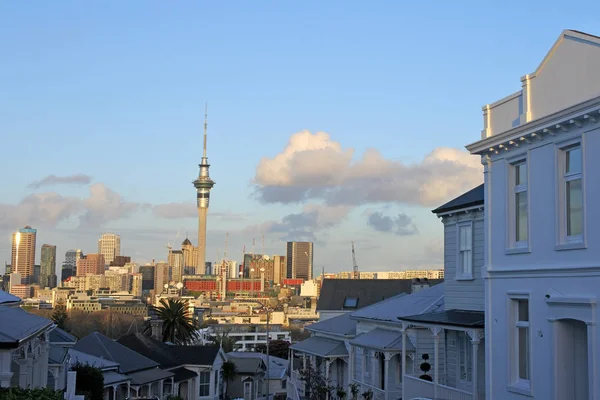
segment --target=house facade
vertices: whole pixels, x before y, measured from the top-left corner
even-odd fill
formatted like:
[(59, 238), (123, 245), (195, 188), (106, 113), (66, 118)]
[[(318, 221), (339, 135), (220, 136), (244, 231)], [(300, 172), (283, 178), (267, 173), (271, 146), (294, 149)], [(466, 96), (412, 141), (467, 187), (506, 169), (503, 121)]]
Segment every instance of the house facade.
[(472, 154), (481, 155), (484, 168), (485, 196), (485, 247), (486, 380), (488, 400), (537, 399), (600, 399), (599, 340), (597, 322), (600, 316), (596, 305), (600, 283), (600, 247), (595, 245), (600, 239), (600, 190), (595, 173), (600, 170), (600, 159), (593, 156), (600, 148), (600, 37), (565, 29), (534, 72), (521, 77), (521, 90), (483, 108), (484, 123), (480, 140), (466, 147)]
[(266, 370), (267, 370), (265, 362), (260, 358), (236, 357), (236, 352), (231, 352), (227, 360), (234, 363), (236, 367), (236, 375), (234, 379), (227, 384), (227, 393), (232, 398), (247, 400), (256, 400), (265, 398)]

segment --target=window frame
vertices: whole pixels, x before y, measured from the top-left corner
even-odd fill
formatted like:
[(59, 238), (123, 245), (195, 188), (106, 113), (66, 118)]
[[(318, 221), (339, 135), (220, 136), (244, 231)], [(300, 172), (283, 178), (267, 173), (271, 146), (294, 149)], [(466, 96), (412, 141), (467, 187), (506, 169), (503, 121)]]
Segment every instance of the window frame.
[[(198, 376), (199, 382), (199, 396), (202, 397), (206, 396), (210, 396), (211, 382), (211, 372), (209, 371), (200, 371)], [(209, 377), (208, 378), (205, 383), (202, 378), (204, 373), (205, 374)], [(208, 391), (209, 392), (206, 394), (202, 394), (205, 387)]]
[[(531, 212), (530, 189), (530, 166), (528, 154), (522, 154), (507, 160), (508, 164), (507, 173), (507, 214), (508, 218), (507, 225), (507, 239), (506, 254), (512, 254), (530, 253), (531, 227), (530, 220)], [(527, 219), (526, 217), (527, 226), (526, 230), (527, 240), (523, 240), (517, 241), (517, 195), (521, 193), (525, 193), (527, 198)], [(517, 170), (521, 165), (526, 165), (526, 182), (518, 185), (516, 176)]]
[[(573, 139), (561, 142), (556, 144), (557, 175), (556, 182), (556, 213), (557, 218), (556, 225), (556, 241), (555, 250), (571, 250), (587, 248), (586, 235), (586, 228), (585, 175), (584, 171), (585, 161), (585, 148), (582, 136)], [(567, 198), (568, 194), (566, 189), (567, 183), (575, 180), (580, 180), (581, 184), (582, 208), (581, 234), (569, 236), (567, 231), (568, 221)], [(566, 173), (567, 161), (567, 151), (575, 148), (579, 148), (581, 152), (581, 171), (577, 173)]]
[[(508, 299), (507, 308), (508, 312), (507, 337), (509, 342), (508, 383), (508, 389), (513, 392), (530, 396), (533, 396), (532, 375), (533, 377), (532, 349), (531, 344), (533, 343), (532, 336), (532, 324), (531, 319), (532, 315), (531, 304), (531, 297), (529, 293), (517, 293), (513, 292), (508, 294)], [(527, 329), (527, 365), (528, 379), (521, 378), (519, 368), (520, 368), (519, 339), (519, 333), (521, 329)], [(519, 321), (519, 301), (527, 301), (527, 305), (528, 317), (527, 321)]]
[[(474, 248), (473, 221), (463, 221), (456, 224), (457, 245), (456, 254), (456, 265), (455, 280), (470, 280), (474, 279), (473, 269), (474, 257)], [(462, 246), (461, 229), (461, 228), (470, 227), (470, 249), (465, 251), (470, 251), (470, 267), (468, 272), (464, 271), (463, 259), (462, 255), (463, 251), (461, 248)]]

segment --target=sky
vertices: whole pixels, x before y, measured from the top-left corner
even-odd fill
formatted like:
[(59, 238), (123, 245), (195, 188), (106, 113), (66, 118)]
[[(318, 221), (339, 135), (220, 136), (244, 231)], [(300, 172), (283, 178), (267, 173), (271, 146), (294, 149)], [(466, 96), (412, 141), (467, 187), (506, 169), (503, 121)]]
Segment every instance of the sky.
[(483, 122), (481, 107), (521, 89), (520, 76), (533, 72), (564, 28), (600, 34), (593, 1), (560, 2), (401, 1), (189, 1), (171, 2), (144, 0), (88, 2), (55, 0), (51, 2), (0, 2), (0, 145), (3, 153), (0, 159), (0, 261), (10, 262), (11, 233), (27, 224), (38, 229), (38, 250), (44, 242), (57, 245), (59, 266), (67, 249), (80, 248), (86, 253), (97, 252), (97, 240), (102, 232), (120, 233), (122, 253), (141, 263), (166, 259), (168, 242), (177, 249), (186, 236), (197, 241), (194, 179), (201, 159), (204, 104), (208, 102), (208, 154), (214, 186), (209, 210), (207, 259), (221, 259), (226, 248), (228, 259), (241, 261), (244, 245), (249, 253), (285, 254), (286, 240), (314, 241), (314, 269), (334, 272), (352, 270), (351, 241), (355, 242), (357, 261), (361, 270), (384, 271), (443, 267), (443, 226), (431, 210), (483, 182), (480, 160), (465, 151), (464, 146), (479, 140)]

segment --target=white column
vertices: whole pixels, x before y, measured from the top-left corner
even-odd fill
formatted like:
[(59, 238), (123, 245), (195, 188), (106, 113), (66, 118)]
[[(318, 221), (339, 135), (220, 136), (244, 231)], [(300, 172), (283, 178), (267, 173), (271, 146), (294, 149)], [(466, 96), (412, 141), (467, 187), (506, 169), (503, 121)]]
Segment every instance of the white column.
[(402, 352), (401, 357), (402, 379), (401, 378), (402, 385), (402, 399), (406, 399), (405, 392), (405, 386), (406, 362), (406, 346), (407, 334), (406, 329), (407, 331), (407, 327), (403, 322), (402, 337)]
[(385, 353), (384, 368), (384, 382), (383, 387), (385, 399), (388, 400), (389, 398), (389, 394), (390, 390), (389, 385), (389, 362), (392, 355), (388, 353)]
[(438, 363), (439, 355), (439, 340), (440, 338), (439, 333), (441, 329), (437, 327), (432, 328), (434, 344), (434, 398), (438, 398), (439, 373), (438, 375), (439, 367), (439, 361)]
[[(330, 362), (328, 359), (324, 359), (325, 363), (325, 377), (326, 381), (329, 381), (330, 375)], [(326, 398), (327, 399), (329, 399), (329, 393), (327, 393)]]
[(472, 347), (472, 374), (473, 396), (473, 400), (478, 400), (479, 398), (478, 372), (478, 349), (480, 342), (479, 338), (471, 339)]
[(11, 366), (13, 351), (11, 350), (2, 350), (0, 353), (0, 387), (10, 387), (10, 381), (12, 377), (13, 373), (11, 370)]

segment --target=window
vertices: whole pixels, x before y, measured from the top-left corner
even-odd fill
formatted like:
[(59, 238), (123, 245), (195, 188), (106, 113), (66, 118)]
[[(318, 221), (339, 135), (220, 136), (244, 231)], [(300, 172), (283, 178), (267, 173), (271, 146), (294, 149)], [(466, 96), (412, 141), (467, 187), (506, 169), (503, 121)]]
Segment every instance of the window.
[(470, 344), (470, 340), (465, 332), (458, 332), (458, 349), (459, 379), (464, 382), (471, 382), (472, 376), (472, 347)]
[(200, 381), (199, 386), (199, 396), (209, 396), (210, 394), (210, 377), (211, 375), (209, 371), (201, 371), (199, 377)]
[(458, 225), (458, 240), (459, 246), (457, 268), (457, 278), (469, 279), (472, 278), (472, 262), (473, 258), (472, 247), (473, 240), (472, 229), (472, 222)]
[(526, 390), (530, 390), (530, 332), (529, 309), (529, 301), (527, 297), (516, 297), (511, 299), (511, 310), (513, 322), (511, 338), (512, 357), (511, 364), (511, 385), (519, 389)]
[(346, 308), (357, 308), (358, 302), (358, 298), (354, 297), (346, 297), (344, 301), (343, 307)]
[(370, 351), (366, 349), (363, 351), (364, 363), (364, 368), (365, 376), (370, 376), (372, 368), (372, 361), (370, 353)]
[(582, 153), (580, 144), (575, 144), (562, 149), (562, 157), (561, 164), (563, 200), (564, 204), (562, 213), (563, 225), (563, 236), (565, 242), (582, 241), (583, 235), (583, 210), (582, 175)]
[(526, 245), (528, 238), (528, 207), (527, 184), (528, 178), (526, 161), (513, 165), (514, 177), (514, 241), (516, 245)]

